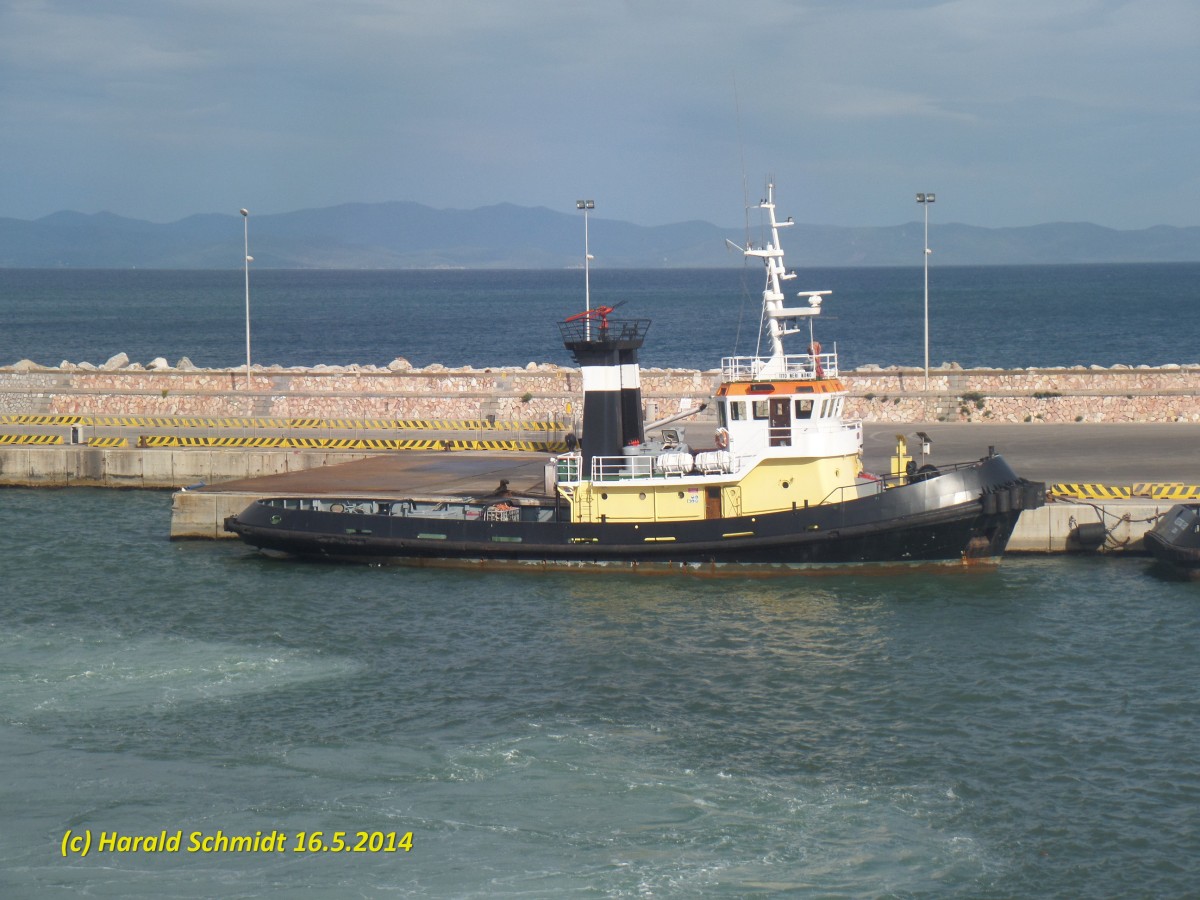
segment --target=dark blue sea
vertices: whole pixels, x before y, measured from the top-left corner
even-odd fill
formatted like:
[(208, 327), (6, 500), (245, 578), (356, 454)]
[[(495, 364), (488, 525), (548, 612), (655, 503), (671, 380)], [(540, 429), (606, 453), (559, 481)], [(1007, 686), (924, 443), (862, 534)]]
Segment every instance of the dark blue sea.
[[(490, 573), (302, 564), (267, 559), (231, 542), (168, 542), (170, 495), (159, 492), (0, 489), (0, 724), (0, 897), (193, 898), (497, 897), (1192, 898), (1200, 876), (1200, 584), (1164, 580), (1141, 559), (1011, 557), (995, 571), (745, 579)], [(425, 362), (483, 365), (564, 362), (554, 322), (581, 308), (581, 272), (252, 272), (255, 360), (283, 364)], [(932, 358), (995, 366), (1195, 362), (1197, 265), (937, 270), (931, 280)], [(244, 290), (240, 272), (0, 272), (0, 361), (102, 361), (120, 350), (143, 362), (160, 355), (211, 366), (244, 363)], [(760, 292), (756, 273), (593, 272), (593, 299), (655, 320), (643, 357), (648, 365), (707, 366), (736, 349), (752, 353)], [(826, 270), (792, 284), (835, 291), (818, 335), (838, 343), (845, 364), (921, 362), (920, 270)], [(132, 850), (132, 840), (180, 835), (180, 845)]]
[[(523, 366), (531, 361), (571, 364), (556, 323), (585, 308), (583, 271), (390, 270), (386, 271), (252, 270), (250, 276), (252, 361), (266, 365), (385, 365), (399, 356), (417, 365)], [(1200, 363), (1200, 264), (1015, 266), (932, 269), (929, 306), (930, 362), (1006, 368)], [(0, 366), (26, 358), (45, 365), (85, 361), (99, 364), (121, 351), (143, 364), (160, 355), (173, 364), (184, 355), (203, 368), (245, 364), (245, 289), (242, 271), (0, 270)], [(641, 359), (645, 366), (715, 369), (722, 356), (756, 352), (763, 278), (759, 268), (591, 272), (592, 305), (621, 305), (616, 315), (653, 320)], [(788, 290), (832, 290), (815, 332), (827, 349), (836, 344), (842, 366), (924, 364), (924, 292), (919, 267), (803, 270)]]

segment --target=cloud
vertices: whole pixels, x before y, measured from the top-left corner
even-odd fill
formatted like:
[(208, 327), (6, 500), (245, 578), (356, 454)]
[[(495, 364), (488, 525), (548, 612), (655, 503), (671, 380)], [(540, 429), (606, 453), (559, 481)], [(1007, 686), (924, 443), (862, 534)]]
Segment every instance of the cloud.
[[(759, 0), (750, 6), (703, 0), (625, 0), (621, 3), (568, 4), (555, 0), (425, 0), (255, 0), (12, 0), (0, 10), (0, 150), (13, 165), (0, 181), (0, 215), (41, 215), (63, 206), (163, 219), (253, 202), (264, 212), (351, 201), (404, 199), (465, 208), (495, 202), (568, 206), (579, 191), (603, 196), (609, 213), (649, 224), (680, 218), (738, 221), (742, 158), (755, 184), (768, 172), (799, 182), (818, 209), (806, 217), (842, 224), (881, 224), (912, 213), (887, 197), (906, 197), (914, 179), (950, 196), (971, 196), (979, 224), (1027, 224), (1029, 218), (1094, 218), (1106, 224), (1189, 224), (1200, 201), (1184, 148), (1197, 140), (1200, 7), (1188, 0), (949, 0)], [(1141, 197), (1106, 210), (1096, 187), (1133, 172)], [(1009, 198), (1025, 183), (1044, 184), (1048, 200), (1032, 206)], [(1137, 168), (1139, 139), (1160, 162), (1156, 171)]]

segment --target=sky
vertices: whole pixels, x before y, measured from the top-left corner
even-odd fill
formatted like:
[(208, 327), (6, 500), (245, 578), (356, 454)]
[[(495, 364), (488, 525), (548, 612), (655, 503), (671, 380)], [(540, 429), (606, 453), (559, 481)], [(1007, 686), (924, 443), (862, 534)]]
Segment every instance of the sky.
[(276, 213), (356, 202), (414, 201), (444, 210), (506, 203), (574, 212), (576, 199), (594, 199), (596, 217), (656, 225), (694, 220), (736, 227), (774, 179), (780, 213), (806, 223), (848, 226), (894, 225), (921, 219), (915, 192), (936, 193), (930, 219), (992, 227), (1081, 220), (1121, 229), (1200, 224), (1200, 2), (1189, 0), (628, 0), (0, 0), (0, 216), (31, 220), (65, 209), (170, 223), (195, 213)]

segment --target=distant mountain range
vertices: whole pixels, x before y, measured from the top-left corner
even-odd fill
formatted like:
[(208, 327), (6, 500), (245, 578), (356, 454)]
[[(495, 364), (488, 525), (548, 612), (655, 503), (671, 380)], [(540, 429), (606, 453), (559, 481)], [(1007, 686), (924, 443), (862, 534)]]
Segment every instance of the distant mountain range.
[[(437, 210), (411, 201), (373, 204), (352, 204), (273, 215), (253, 215), (250, 221), (251, 254), (256, 268), (561, 268), (582, 266), (582, 216), (576, 214), (504, 204), (469, 210)], [(172, 269), (241, 268), (243, 227), (240, 215), (199, 214), (165, 225), (105, 214), (60, 212), (34, 221), (0, 218), (0, 268), (159, 268)], [(930, 225), (930, 242), (937, 265), (977, 265), (1200, 261), (1200, 227), (1160, 227), (1122, 231), (1084, 223), (1059, 223), (1017, 228), (986, 228), (957, 224)], [(741, 266), (742, 255), (726, 247), (726, 239), (744, 245), (745, 231), (697, 221), (651, 227), (591, 217), (590, 246), (597, 267), (636, 268)], [(921, 222), (897, 226), (848, 228), (798, 224), (784, 234), (789, 264), (797, 266), (920, 266), (923, 243)]]

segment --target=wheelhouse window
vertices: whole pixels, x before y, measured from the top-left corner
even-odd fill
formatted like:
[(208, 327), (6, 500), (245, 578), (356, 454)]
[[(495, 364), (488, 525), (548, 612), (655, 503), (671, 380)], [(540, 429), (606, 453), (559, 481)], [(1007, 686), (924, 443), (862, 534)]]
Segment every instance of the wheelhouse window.
[(728, 405), (729, 409), (729, 419), (732, 421), (738, 421), (745, 420), (746, 416), (745, 405), (745, 401), (729, 401)]
[(796, 399), (796, 419), (808, 419), (812, 417), (813, 409), (813, 400), (809, 399)]
[(752, 415), (755, 420), (765, 420), (769, 418), (769, 400), (756, 400), (752, 402)]

